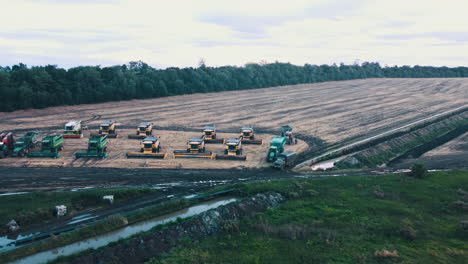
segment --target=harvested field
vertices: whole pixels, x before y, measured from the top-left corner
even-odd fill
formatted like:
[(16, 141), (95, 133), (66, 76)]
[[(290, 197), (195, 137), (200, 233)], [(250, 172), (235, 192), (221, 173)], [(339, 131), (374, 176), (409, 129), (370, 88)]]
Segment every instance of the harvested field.
[[(104, 159), (74, 159), (74, 153), (80, 151), (85, 151), (89, 135), (91, 131), (85, 131), (83, 139), (65, 139), (64, 145), (64, 149), (61, 153), (61, 157), (57, 159), (47, 158), (12, 158), (0, 159), (0, 166), (25, 167), (104, 167), (127, 168), (186, 168), (194, 169), (207, 168), (220, 169), (246, 167), (247, 168), (260, 168), (269, 166), (265, 159), (269, 144), (273, 135), (263, 134), (257, 134), (257, 138), (265, 140), (263, 145), (243, 145), (244, 153), (247, 157), (247, 161), (234, 161), (202, 159), (175, 159), (173, 156), (173, 150), (184, 150), (186, 147), (186, 142), (189, 138), (198, 136), (202, 133), (192, 132), (170, 131), (164, 131), (158, 130), (153, 132), (156, 136), (161, 136), (161, 151), (168, 154), (166, 159), (154, 159), (148, 158), (134, 159), (126, 159), (126, 152), (138, 152), (140, 148), (140, 140), (136, 139), (128, 139), (127, 136), (134, 133), (134, 130), (128, 129), (120, 129), (118, 138), (110, 139), (107, 150), (108, 157)], [(300, 139), (297, 145), (286, 146), (287, 150), (302, 152), (308, 150), (308, 144)], [(224, 144), (206, 144), (206, 151), (222, 154), (224, 148)], [(218, 138), (236, 137), (239, 134), (229, 134), (219, 133)]]
[(218, 93), (185, 95), (145, 100), (136, 100), (87, 105), (56, 107), (39, 110), (23, 110), (10, 113), (2, 113), (0, 117), (1, 130), (63, 128), (63, 124), (71, 119), (81, 119), (85, 124), (95, 128), (100, 121), (114, 119), (127, 128), (133, 128), (139, 121), (153, 121), (156, 127), (168, 129), (201, 129), (202, 125), (215, 123), (221, 132), (238, 132), (240, 125), (254, 124), (260, 131), (277, 133), (280, 125), (288, 123), (294, 127), (295, 131), (304, 136), (319, 138), (327, 142), (336, 142), (354, 137), (378, 132), (404, 123), (467, 104), (468, 92), (468, 79), (458, 78), (448, 79), (369, 79), (296, 85), (243, 91), (233, 91)]
[[(128, 160), (124, 158), (124, 153), (138, 150), (137, 142), (122, 138), (111, 141), (109, 148), (110, 157), (103, 161), (71, 161), (72, 152), (86, 147), (86, 139), (72, 141), (67, 140), (63, 157), (57, 160), (35, 161), (30, 160), (0, 161), (0, 166), (44, 166), (167, 167), (200, 168), (209, 163), (222, 168), (245, 166), (250, 167), (261, 167), (266, 165), (262, 162), (271, 135), (279, 133), (279, 125), (290, 124), (299, 137), (307, 142), (311, 149), (316, 150), (323, 143), (335, 143), (376, 134), (404, 124), (466, 105), (468, 96), (468, 79), (458, 78), (447, 79), (441, 78), (432, 79), (370, 79), (297, 85), (242, 91), (233, 91), (218, 93), (186, 95), (144, 100), (136, 100), (88, 105), (54, 107), (40, 110), (32, 109), (0, 114), (0, 130), (22, 132), (37, 130), (44, 134), (53, 131), (60, 132), (66, 122), (73, 119), (83, 120), (83, 125), (95, 130), (100, 121), (117, 120), (119, 133), (128, 134), (140, 121), (152, 121), (161, 132), (163, 149), (170, 154), (173, 149), (183, 149), (185, 141), (192, 135), (198, 135), (203, 125), (216, 124), (219, 132), (232, 133), (235, 137), (242, 125), (254, 125), (267, 143), (262, 147), (245, 145), (249, 158), (248, 162), (228, 161), (223, 162), (184, 160)], [(208, 151), (221, 152), (221, 145), (208, 145)], [(306, 150), (307, 146), (301, 143), (299, 148)]]

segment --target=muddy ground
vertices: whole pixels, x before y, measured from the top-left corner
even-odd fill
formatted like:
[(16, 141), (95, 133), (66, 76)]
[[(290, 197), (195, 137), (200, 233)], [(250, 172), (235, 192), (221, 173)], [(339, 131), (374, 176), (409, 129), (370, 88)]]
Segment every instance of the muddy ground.
[(260, 169), (226, 169), (200, 170), (194, 169), (190, 170), (166, 169), (132, 169), (110, 168), (93, 168), (89, 167), (75, 168), (8, 168), (0, 167), (0, 193), (7, 192), (15, 192), (41, 190), (70, 190), (80, 188), (87, 188), (94, 187), (101, 188), (125, 186), (162, 187), (167, 188), (171, 187), (190, 188), (200, 186), (213, 186), (221, 184), (251, 181), (276, 179), (288, 177), (294, 177), (296, 174), (285, 171), (281, 171), (268, 168)]
[[(118, 129), (119, 137), (110, 140), (108, 147), (108, 157), (104, 159), (74, 159), (74, 153), (77, 152), (85, 151), (89, 135), (91, 131), (84, 131), (84, 137), (80, 139), (72, 138), (65, 139), (64, 145), (64, 149), (61, 153), (61, 157), (57, 159), (49, 158), (12, 158), (0, 159), (0, 166), (19, 167), (103, 167), (126, 168), (157, 168), (212, 169), (243, 168), (261, 168), (270, 166), (265, 160), (268, 147), (273, 135), (265, 134), (257, 134), (256, 138), (265, 140), (263, 145), (243, 145), (243, 153), (248, 157), (246, 161), (217, 160), (213, 159), (175, 159), (173, 155), (173, 150), (182, 150), (186, 149), (186, 142), (189, 138), (200, 136), (201, 132), (163, 131), (161, 130), (153, 131), (153, 134), (161, 137), (161, 151), (168, 154), (166, 159), (152, 159), (148, 158), (140, 159), (129, 159), (125, 156), (127, 152), (138, 152), (140, 147), (140, 140), (136, 139), (127, 139), (129, 134), (133, 135), (136, 131), (129, 129)], [(291, 150), (300, 153), (308, 150), (308, 144), (299, 139), (297, 145), (286, 145), (286, 150)], [(206, 151), (210, 151), (214, 153), (222, 154), (224, 149), (224, 144), (206, 144)], [(219, 133), (218, 138), (238, 137), (240, 134), (228, 133)], [(40, 137), (46, 134), (42, 133)]]

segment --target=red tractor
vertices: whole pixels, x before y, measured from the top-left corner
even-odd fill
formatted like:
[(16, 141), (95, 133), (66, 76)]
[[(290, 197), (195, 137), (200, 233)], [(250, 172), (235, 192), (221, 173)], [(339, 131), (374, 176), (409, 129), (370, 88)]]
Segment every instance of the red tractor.
[(12, 132), (6, 133), (6, 132), (0, 134), (0, 158), (5, 158), (14, 148), (14, 140)]
[(298, 142), (292, 130), (294, 129), (290, 126), (288, 125), (284, 125), (282, 126), (281, 127), (281, 136), (287, 138), (287, 144), (291, 145), (293, 144), (297, 144)]

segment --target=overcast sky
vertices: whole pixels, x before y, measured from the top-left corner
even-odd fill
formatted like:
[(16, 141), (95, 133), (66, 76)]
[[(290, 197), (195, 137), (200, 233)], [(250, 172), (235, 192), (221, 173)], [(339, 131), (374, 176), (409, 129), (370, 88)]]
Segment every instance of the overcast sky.
[(248, 62), (273, 61), (289, 62), (300, 65), (307, 63), (315, 64), (350, 63), (357, 61), (377, 61), (384, 65), (401, 65), (468, 66), (468, 0), (460, 0), (277, 0), (185, 0), (4, 0), (0, 0), (0, 65), (5, 66), (22, 62), (29, 65), (55, 64), (67, 68), (79, 65), (100, 65), (105, 66), (126, 63), (133, 60), (141, 60), (157, 68), (196, 66), (202, 57), (209, 66), (234, 65), (243, 65)]

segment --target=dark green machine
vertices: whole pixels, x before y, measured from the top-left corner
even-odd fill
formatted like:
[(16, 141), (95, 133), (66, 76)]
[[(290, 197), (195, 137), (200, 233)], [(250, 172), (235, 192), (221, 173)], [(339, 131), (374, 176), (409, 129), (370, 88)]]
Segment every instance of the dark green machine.
[(107, 148), (108, 140), (106, 135), (99, 135), (93, 137), (89, 139), (88, 144), (88, 148), (86, 152), (79, 152), (75, 153), (75, 158), (106, 158), (107, 156), (107, 152), (106, 154)]
[(287, 167), (293, 166), (296, 158), (297, 156), (296, 152), (292, 151), (284, 151), (284, 152), (279, 154), (277, 158), (273, 163), (271, 167), (278, 169), (284, 169)]
[(30, 152), (26, 155), (29, 157), (46, 157), (57, 158), (61, 157), (59, 152), (63, 149), (63, 143), (64, 141), (63, 136), (59, 135), (48, 135), (42, 139), (41, 146), (41, 151), (39, 152)]
[(287, 137), (273, 137), (272, 141), (271, 141), (267, 156), (267, 162), (273, 162), (277, 159), (278, 155), (284, 151), (284, 147), (288, 140)]
[(37, 146), (37, 138), (38, 132), (28, 132), (23, 136), (19, 139), (18, 139), (14, 145), (14, 148), (11, 154), (12, 157), (25, 157), (29, 152), (32, 149)]

